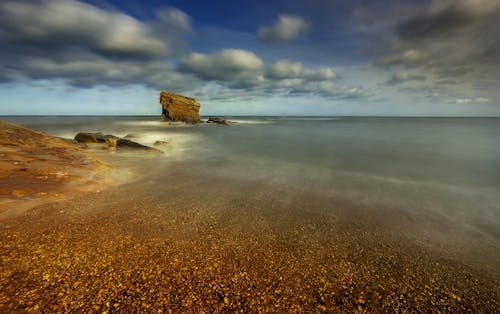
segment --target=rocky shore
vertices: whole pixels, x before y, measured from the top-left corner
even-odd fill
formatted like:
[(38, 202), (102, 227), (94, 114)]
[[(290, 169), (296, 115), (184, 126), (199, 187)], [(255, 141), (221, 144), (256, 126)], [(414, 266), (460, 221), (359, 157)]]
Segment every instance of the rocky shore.
[(0, 121), (0, 197), (0, 218), (17, 215), (25, 210), (41, 202), (53, 200), (64, 195), (74, 195), (85, 191), (100, 190), (109, 183), (105, 183), (107, 174), (113, 167), (108, 163), (103, 163), (94, 157), (93, 145), (112, 152), (131, 151), (159, 154), (164, 154), (161, 150), (138, 143), (128, 139), (101, 133), (78, 133), (74, 140), (55, 137), (47, 134), (5, 121)]
[(77, 193), (88, 190), (97, 189), (100, 183), (100, 175), (111, 169), (110, 165), (101, 162), (85, 152), (81, 146), (73, 141), (59, 138), (4, 121), (0, 121), (0, 198), (0, 217), (14, 215), (19, 211), (15, 208), (22, 207), (27, 202), (34, 199), (45, 199), (67, 194)]

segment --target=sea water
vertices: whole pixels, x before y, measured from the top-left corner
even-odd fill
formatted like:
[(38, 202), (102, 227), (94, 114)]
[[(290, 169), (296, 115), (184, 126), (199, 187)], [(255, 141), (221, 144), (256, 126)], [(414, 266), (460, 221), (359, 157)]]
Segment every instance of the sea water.
[[(156, 140), (167, 140), (168, 144), (158, 147), (166, 152), (162, 162), (154, 161), (158, 171), (149, 180), (168, 181), (161, 173), (170, 167), (181, 167), (194, 170), (199, 176), (208, 176), (214, 179), (230, 178), (236, 181), (249, 181), (275, 188), (286, 198), (288, 193), (299, 191), (312, 191), (325, 199), (321, 206), (323, 210), (335, 210), (326, 200), (334, 198), (341, 198), (367, 208), (363, 219), (382, 219), (387, 222), (383, 227), (403, 232), (418, 242), (439, 249), (447, 246), (452, 254), (465, 254), (499, 273), (500, 255), (500, 118), (371, 118), (349, 117), (228, 117), (233, 123), (229, 125), (200, 124), (192, 126), (164, 123), (157, 117), (128, 117), (2, 117), (7, 120), (54, 135), (71, 138), (78, 132), (102, 132), (119, 136), (129, 135), (131, 139), (146, 145), (153, 145)], [(390, 214), (380, 217), (382, 209), (391, 208)]]

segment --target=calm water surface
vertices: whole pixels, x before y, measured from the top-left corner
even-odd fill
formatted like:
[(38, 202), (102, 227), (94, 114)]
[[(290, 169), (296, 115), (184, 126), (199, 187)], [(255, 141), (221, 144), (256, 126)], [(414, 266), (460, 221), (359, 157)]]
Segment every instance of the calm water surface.
[[(3, 117), (5, 119), (59, 136), (72, 137), (78, 132), (103, 132), (120, 136), (131, 135), (139, 142), (150, 146), (157, 140), (168, 140), (169, 144), (163, 148), (166, 153), (165, 164), (155, 166), (160, 168), (182, 163), (196, 169), (199, 174), (260, 182), (276, 187), (286, 192), (287, 188), (311, 190), (329, 197), (342, 197), (367, 206), (374, 212), (379, 208), (395, 208), (401, 217), (393, 223), (395, 229), (403, 229), (418, 241), (432, 243), (440, 246), (453, 245), (456, 251), (468, 251), (479, 259), (486, 260), (498, 271), (500, 242), (500, 118), (316, 118), (234, 117), (229, 119), (238, 122), (229, 126), (203, 124), (191, 127), (170, 127), (155, 117)], [(158, 175), (157, 180), (168, 180)], [(386, 217), (389, 221), (395, 217)]]

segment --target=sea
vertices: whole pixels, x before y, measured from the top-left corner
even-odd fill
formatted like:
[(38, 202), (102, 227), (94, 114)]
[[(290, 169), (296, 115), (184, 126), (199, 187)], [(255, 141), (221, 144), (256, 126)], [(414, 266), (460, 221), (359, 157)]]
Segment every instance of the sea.
[[(172, 168), (178, 176), (183, 170), (217, 182), (231, 182), (231, 190), (239, 186), (249, 195), (264, 187), (272, 193), (278, 193), (281, 200), (295, 200), (298, 194), (312, 199), (299, 202), (301, 206), (310, 203), (317, 211), (337, 211), (337, 200), (354, 204), (364, 211), (355, 213), (360, 221), (373, 222), (382, 231), (405, 235), (404, 241), (412, 241), (442, 254), (447, 258), (462, 261), (497, 277), (500, 272), (500, 118), (356, 117), (226, 117), (231, 123), (224, 125), (207, 124), (187, 125), (162, 122), (158, 116), (32, 116), (10, 117), (0, 118), (57, 136), (72, 138), (79, 132), (99, 132), (124, 137), (152, 147), (157, 140), (169, 142), (157, 147), (165, 152), (164, 157), (151, 159), (115, 154), (117, 160), (123, 165), (151, 162), (152, 172), (144, 180), (158, 184), (172, 182)], [(221, 190), (219, 197), (232, 197)]]

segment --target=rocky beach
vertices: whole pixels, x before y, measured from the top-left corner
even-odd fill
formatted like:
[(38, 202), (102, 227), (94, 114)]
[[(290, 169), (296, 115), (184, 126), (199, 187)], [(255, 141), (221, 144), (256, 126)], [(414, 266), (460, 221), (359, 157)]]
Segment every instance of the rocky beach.
[(500, 0), (266, 1), (0, 0), (0, 293), (0, 313), (500, 313)]
[[(407, 231), (420, 225), (431, 230), (440, 229), (458, 233), (453, 221), (425, 218), (425, 213), (415, 216), (403, 213), (398, 206), (379, 206), (377, 202), (363, 203), (349, 197), (305, 188), (301, 185), (284, 185), (257, 177), (227, 176), (220, 168), (218, 174), (190, 154), (173, 158), (174, 150), (159, 155), (142, 152), (110, 152), (105, 142), (93, 149), (2, 121), (2, 189), (4, 212), (9, 212), (24, 204), (33, 204), (31, 209), (2, 217), (0, 225), (0, 312), (100, 312), (105, 313), (156, 312), (317, 312), (321, 313), (416, 312), (471, 312), (494, 313), (499, 305), (498, 268), (486, 262), (478, 263), (473, 257), (460, 251), (460, 241), (449, 240), (445, 246), (434, 237), (425, 239)], [(88, 175), (126, 169), (129, 174), (121, 183), (85, 181)], [(220, 134), (237, 134), (237, 126), (229, 127), (205, 125), (203, 130)], [(56, 172), (62, 169), (73, 179), (62, 180)], [(74, 181), (89, 189), (66, 188)], [(204, 154), (205, 163), (217, 162), (211, 154)], [(492, 261), (498, 260), (498, 254), (490, 250)], [(486, 252), (477, 247), (477, 255), (485, 257)], [(194, 126), (184, 132), (195, 132), (201, 126)], [(54, 198), (52, 190), (67, 196)], [(165, 145), (176, 150), (175, 140)], [(158, 139), (154, 138), (142, 143), (149, 145)], [(39, 204), (33, 201), (39, 198), (46, 200)], [(43, 164), (43, 172), (34, 172)], [(22, 180), (14, 186), (10, 180)], [(169, 132), (180, 132), (178, 127)]]

